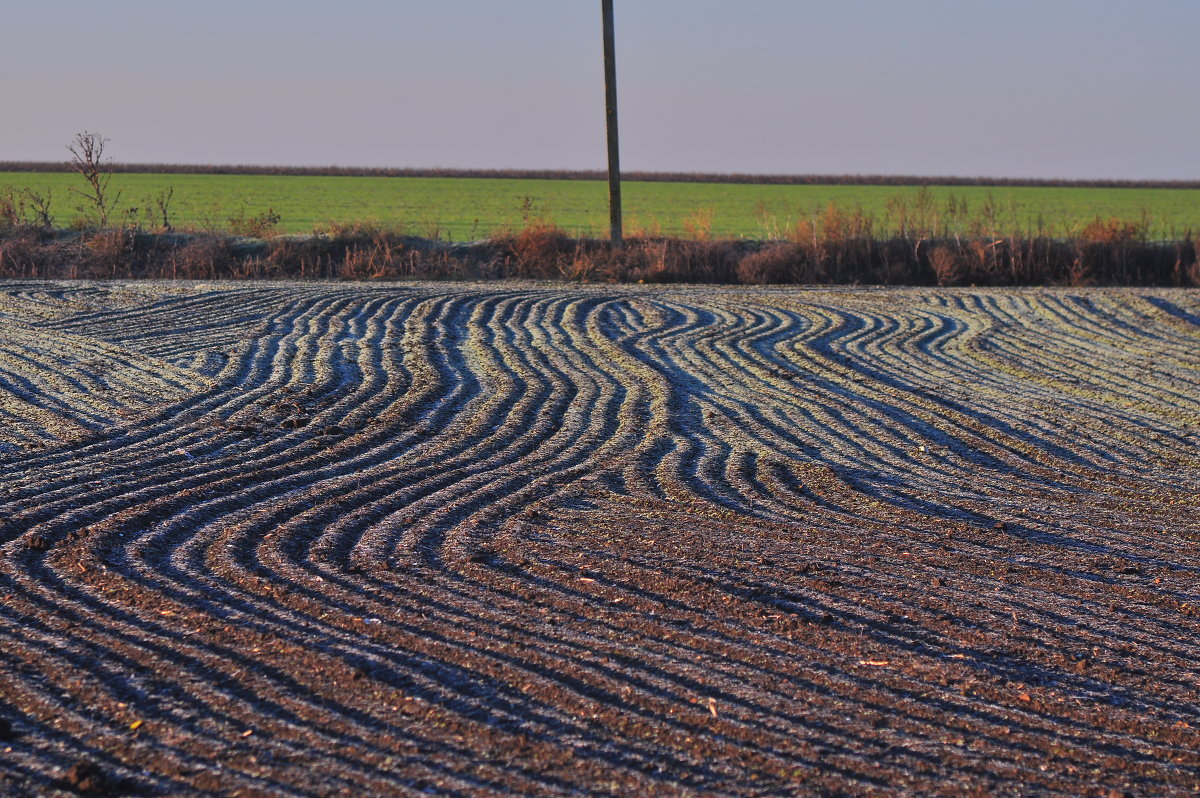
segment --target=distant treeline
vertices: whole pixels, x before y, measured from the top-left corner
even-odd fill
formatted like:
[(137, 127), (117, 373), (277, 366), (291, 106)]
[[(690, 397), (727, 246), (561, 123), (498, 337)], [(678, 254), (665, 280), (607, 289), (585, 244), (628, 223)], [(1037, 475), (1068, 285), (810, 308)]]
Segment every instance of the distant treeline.
[[(775, 175), (732, 173), (684, 173), (627, 171), (622, 173), (622, 178), (629, 181), (788, 185), (966, 186), (1186, 189), (1200, 189), (1200, 180), (1084, 180), (899, 175)], [(495, 169), (322, 167), (122, 163), (112, 163), (112, 171), (118, 173), (293, 176), (466, 178), (485, 179), (558, 180), (605, 180), (608, 174), (599, 170), (543, 170)], [(69, 172), (74, 170), (67, 162), (0, 161), (0, 172)]]

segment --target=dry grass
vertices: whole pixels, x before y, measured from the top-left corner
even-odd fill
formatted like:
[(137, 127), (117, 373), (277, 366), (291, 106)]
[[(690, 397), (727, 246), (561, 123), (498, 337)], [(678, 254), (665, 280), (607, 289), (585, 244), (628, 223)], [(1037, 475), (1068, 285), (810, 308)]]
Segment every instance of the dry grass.
[(1186, 230), (1162, 241), (1151, 237), (1148, 223), (1103, 218), (1060, 235), (1006, 229), (990, 207), (970, 216), (952, 201), (947, 209), (922, 201), (894, 206), (885, 226), (862, 213), (830, 205), (821, 213), (793, 220), (776, 240), (754, 242), (711, 238), (711, 217), (699, 212), (693, 220), (691, 239), (631, 234), (624, 249), (613, 253), (604, 241), (573, 238), (546, 219), (528, 219), (524, 226), (476, 244), (454, 244), (372, 224), (331, 226), (306, 237), (276, 235), (258, 219), (244, 228), (261, 236), (249, 239), (211, 232), (145, 232), (128, 226), (55, 232), (30, 222), (30, 207), (14, 197), (0, 202), (0, 277), (209, 278), (385, 280), (423, 278), (521, 278), (632, 282), (966, 285), (1200, 285), (1196, 234)]

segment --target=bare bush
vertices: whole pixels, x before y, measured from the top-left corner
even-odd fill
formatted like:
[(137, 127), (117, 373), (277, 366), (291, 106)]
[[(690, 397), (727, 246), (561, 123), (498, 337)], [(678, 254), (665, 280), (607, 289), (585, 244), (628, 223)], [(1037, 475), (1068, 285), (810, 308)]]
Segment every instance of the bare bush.
[(692, 211), (682, 223), (687, 237), (697, 241), (707, 241), (711, 239), (716, 215), (716, 209), (713, 205)]
[(17, 226), (23, 222), (23, 204), (19, 195), (9, 188), (0, 194), (0, 226), (9, 227)]
[(166, 258), (157, 264), (154, 276), (173, 279), (214, 279), (228, 274), (232, 265), (236, 260), (234, 251), (227, 237), (215, 235), (202, 235), (172, 249)]
[(34, 223), (45, 229), (50, 229), (52, 225), (51, 209), (52, 193), (49, 189), (43, 194), (27, 188), (23, 193), (31, 210)]
[(929, 261), (938, 286), (948, 286), (958, 284), (962, 273), (961, 261), (955, 248), (947, 244), (941, 244), (932, 248), (929, 253)]
[(278, 237), (267, 240), (265, 262), (275, 274), (302, 279), (314, 279), (334, 277), (333, 258), (326, 241), (313, 237), (303, 239)]
[(152, 203), (146, 206), (146, 216), (151, 227), (157, 227), (161, 232), (171, 233), (173, 229), (170, 218), (170, 206), (174, 196), (174, 186), (169, 186), (158, 194), (152, 199)]
[(494, 241), (509, 252), (514, 262), (519, 276), (546, 278), (560, 275), (560, 263), (566, 258), (574, 255), (575, 245), (567, 234), (551, 222), (537, 220), (527, 221), (523, 228), (515, 234), (498, 238)]
[(758, 251), (747, 255), (741, 259), (737, 266), (737, 274), (739, 282), (750, 285), (775, 284), (793, 282), (805, 257), (804, 249), (795, 243), (777, 243), (769, 245)]
[(261, 239), (271, 237), (278, 234), (278, 227), (281, 221), (281, 216), (271, 207), (259, 214), (247, 217), (244, 206), (236, 216), (231, 216), (227, 219), (228, 229), (235, 235)]
[(100, 230), (86, 239), (85, 272), (88, 276), (105, 279), (110, 279), (134, 274), (133, 263), (135, 236), (134, 231), (124, 228)]
[(27, 225), (20, 225), (6, 229), (0, 236), (0, 277), (13, 278), (42, 278), (62, 276), (56, 267), (59, 262), (59, 251), (43, 240), (43, 232)]
[(10, 188), (0, 194), (0, 226), (9, 227), (28, 225), (33, 225), (48, 229), (52, 226), (50, 211), (53, 193), (48, 190), (43, 194), (28, 188), (18, 192)]
[(88, 185), (87, 191), (73, 190), (85, 202), (76, 209), (86, 218), (94, 213), (100, 227), (108, 226), (110, 214), (120, 200), (120, 192), (110, 196), (109, 187), (112, 176), (111, 158), (106, 164), (103, 160), (104, 147), (110, 141), (97, 133), (85, 131), (77, 134), (72, 144), (67, 147), (72, 156), (68, 164), (84, 178)]

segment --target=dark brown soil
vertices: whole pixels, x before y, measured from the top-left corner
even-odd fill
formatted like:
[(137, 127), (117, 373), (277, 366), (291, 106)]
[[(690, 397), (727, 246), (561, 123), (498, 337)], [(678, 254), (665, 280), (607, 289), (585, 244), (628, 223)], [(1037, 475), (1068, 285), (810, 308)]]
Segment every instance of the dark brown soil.
[(550, 285), (24, 284), (0, 293), (0, 775), (0, 795), (872, 795), (1186, 795), (1200, 791), (1200, 293), (1184, 291), (901, 291), (564, 288)]

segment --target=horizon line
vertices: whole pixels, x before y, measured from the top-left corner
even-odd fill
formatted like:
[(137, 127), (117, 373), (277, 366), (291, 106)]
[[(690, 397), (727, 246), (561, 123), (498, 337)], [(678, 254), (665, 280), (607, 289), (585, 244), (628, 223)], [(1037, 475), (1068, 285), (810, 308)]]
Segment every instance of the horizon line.
[[(1014, 187), (1142, 188), (1200, 189), (1200, 179), (1049, 178), (895, 174), (813, 173), (799, 174), (743, 172), (667, 172), (647, 170), (622, 170), (621, 179), (632, 182), (657, 182), (780, 185), (983, 186)], [(247, 164), (179, 164), (148, 162), (114, 162), (107, 165), (114, 174), (187, 174), (340, 177), (404, 177), (602, 181), (608, 179), (605, 169), (543, 169), (444, 167), (375, 167), (330, 165), (314, 166)], [(0, 172), (22, 173), (75, 171), (68, 161), (0, 161)]]

